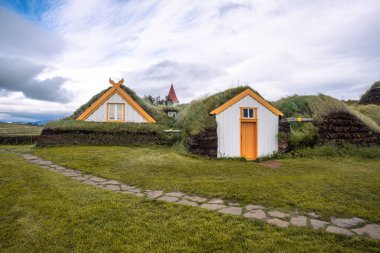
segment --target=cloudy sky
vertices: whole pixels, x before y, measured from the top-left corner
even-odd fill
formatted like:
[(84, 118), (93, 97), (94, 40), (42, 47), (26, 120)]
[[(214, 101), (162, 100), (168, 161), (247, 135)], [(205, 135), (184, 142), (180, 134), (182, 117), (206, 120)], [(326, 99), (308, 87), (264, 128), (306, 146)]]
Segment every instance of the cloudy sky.
[(370, 84), (380, 79), (380, 0), (328, 0), (324, 1), (296, 0), (211, 1), (184, 0), (114, 1), (70, 0), (66, 1), (18, 0), (10, 1), (0, 0), (0, 121), (29, 121), (57, 118), (68, 115), (98, 92), (109, 86), (108, 77), (118, 80), (124, 77), (126, 85), (133, 89), (141, 96), (149, 94), (165, 96), (172, 82), (181, 103), (237, 85), (249, 85), (271, 101), (287, 95), (325, 93), (341, 99), (357, 99)]

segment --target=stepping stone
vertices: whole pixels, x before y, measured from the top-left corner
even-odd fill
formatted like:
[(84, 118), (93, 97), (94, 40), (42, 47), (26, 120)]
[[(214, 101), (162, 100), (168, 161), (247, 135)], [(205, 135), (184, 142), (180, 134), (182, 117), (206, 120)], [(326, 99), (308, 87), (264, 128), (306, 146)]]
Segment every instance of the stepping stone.
[(376, 224), (368, 224), (361, 228), (353, 229), (352, 230), (359, 235), (367, 235), (372, 238), (380, 240), (380, 225)]
[(242, 208), (238, 207), (228, 207), (223, 209), (217, 210), (221, 213), (235, 215), (241, 215), (242, 211)]
[(266, 208), (260, 205), (248, 205), (244, 208), (248, 211), (250, 211), (256, 209), (264, 209)]
[(270, 211), (272, 212), (268, 212), (269, 216), (275, 217), (276, 218), (280, 218), (282, 219), (290, 216), (291, 215), (278, 211)]
[(120, 183), (120, 182), (113, 180), (106, 180), (108, 181), (101, 182), (101, 184), (106, 185), (119, 185)]
[(212, 204), (222, 204), (225, 202), (221, 199), (213, 198), (215, 199), (212, 199), (207, 203)]
[(153, 191), (147, 192), (147, 198), (152, 199), (159, 197), (162, 195), (163, 195), (164, 192), (159, 190), (157, 191)]
[(120, 189), (119, 185), (105, 185), (104, 188), (105, 188), (112, 191), (120, 191)]
[(252, 219), (257, 219), (261, 220), (266, 218), (266, 215), (264, 211), (260, 209), (256, 210), (253, 210), (244, 214), (244, 217)]
[(306, 227), (307, 225), (307, 218), (304, 216), (299, 216), (295, 217), (292, 217), (290, 221), (290, 223), (296, 226), (301, 227)]
[(182, 198), (195, 202), (201, 202), (199, 203), (203, 202), (206, 202), (208, 199), (202, 197), (196, 196), (185, 196)]
[(209, 210), (216, 210), (221, 209), (226, 207), (225, 205), (221, 204), (216, 204), (208, 203), (206, 204), (202, 204), (201, 207), (206, 209)]
[(93, 177), (89, 179), (96, 182), (101, 182), (106, 181), (106, 179), (98, 177)]
[(178, 202), (176, 203), (178, 203), (191, 206), (198, 206), (198, 203), (194, 202), (184, 199), (183, 199)]
[(358, 225), (359, 224), (365, 222), (364, 220), (356, 217), (350, 218), (352, 219), (344, 218), (338, 218), (332, 217), (331, 220), (331, 222), (339, 227), (347, 228)]
[(285, 228), (289, 226), (289, 222), (284, 221), (277, 218), (272, 218), (274, 219), (269, 219), (265, 220), (267, 221), (267, 223), (278, 226), (278, 227)]
[(163, 196), (157, 199), (160, 200), (168, 202), (177, 202), (179, 199), (176, 197), (170, 196), (165, 196), (167, 195)]
[(40, 159), (40, 158), (31, 154), (24, 154), (21, 156), (25, 159), (30, 160), (35, 160)]
[(310, 219), (310, 222), (313, 229), (318, 229), (323, 228), (330, 223), (328, 222), (327, 222), (319, 220), (314, 219)]
[(238, 203), (229, 202), (228, 205), (231, 206), (240, 206), (240, 204)]
[(71, 177), (74, 179), (79, 181), (83, 181), (87, 180), (87, 177), (79, 176), (77, 177)]
[(178, 197), (178, 198), (186, 195), (184, 194), (186, 193), (178, 192), (171, 192), (164, 194), (171, 197)]
[(336, 234), (340, 234), (350, 236), (354, 234), (347, 229), (334, 226), (328, 226), (326, 230), (327, 232)]
[(320, 215), (315, 212), (310, 212), (308, 213), (307, 214), (307, 215), (313, 218), (318, 218)]
[(135, 187), (123, 184), (120, 185), (120, 186), (123, 191), (131, 190), (137, 188)]
[(85, 183), (91, 185), (97, 186), (97, 182), (91, 181), (92, 180), (87, 180), (82, 183)]
[(66, 171), (64, 172), (60, 173), (66, 176), (72, 177), (76, 177), (81, 176), (81, 174), (77, 172), (69, 172), (71, 171), (67, 172)]
[(142, 190), (138, 188), (136, 188), (128, 190), (129, 192), (136, 193), (141, 193), (142, 191)]
[(42, 160), (38, 162), (38, 164), (43, 165), (50, 165), (54, 164), (50, 161), (46, 161)]

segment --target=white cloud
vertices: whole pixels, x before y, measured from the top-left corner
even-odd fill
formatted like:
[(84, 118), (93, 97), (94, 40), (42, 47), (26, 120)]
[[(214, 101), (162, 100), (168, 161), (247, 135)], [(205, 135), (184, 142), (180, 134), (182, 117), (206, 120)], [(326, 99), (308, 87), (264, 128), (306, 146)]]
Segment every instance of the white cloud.
[[(373, 82), (380, 77), (380, 53), (379, 49), (380, 7), (377, 0), (346, 0), (303, 1), (285, 0), (230, 1), (119, 1), (81, 1), (69, 0), (52, 6), (42, 19), (51, 30), (65, 41), (64, 52), (52, 63), (54, 67), (45, 72), (43, 77), (64, 76), (71, 79), (63, 86), (74, 94), (74, 101), (66, 106), (68, 110), (86, 102), (91, 96), (108, 86), (108, 77), (119, 79), (124, 78), (129, 86), (140, 94), (166, 95), (170, 82), (174, 83), (180, 101), (185, 102), (197, 97), (233, 86), (238, 83), (251, 85), (269, 100), (296, 93), (311, 94), (322, 92), (341, 98), (357, 98)], [(162, 63), (171, 63), (163, 67)]]

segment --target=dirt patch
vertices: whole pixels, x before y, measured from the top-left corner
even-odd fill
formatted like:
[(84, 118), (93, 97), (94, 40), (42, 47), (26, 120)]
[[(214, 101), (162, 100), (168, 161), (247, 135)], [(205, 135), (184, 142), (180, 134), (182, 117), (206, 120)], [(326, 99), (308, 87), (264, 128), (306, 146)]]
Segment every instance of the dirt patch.
[(272, 161), (267, 161), (260, 163), (259, 164), (259, 165), (273, 169), (279, 169), (281, 167), (282, 163), (279, 161), (274, 160)]

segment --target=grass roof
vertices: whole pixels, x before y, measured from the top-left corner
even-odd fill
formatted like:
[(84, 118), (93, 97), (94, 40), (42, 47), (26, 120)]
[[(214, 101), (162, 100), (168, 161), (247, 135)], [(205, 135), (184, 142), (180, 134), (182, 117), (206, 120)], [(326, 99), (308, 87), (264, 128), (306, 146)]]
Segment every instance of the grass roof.
[[(167, 116), (163, 111), (159, 110), (157, 110), (154, 106), (147, 103), (137, 95), (134, 91), (127, 87), (123, 85), (119, 86), (141, 107), (152, 117), (158, 122), (161, 122), (166, 120)], [(104, 94), (112, 87), (108, 87), (108, 88), (104, 90), (92, 97), (89, 101), (78, 108), (69, 118), (74, 119), (78, 118), (82, 113), (94, 103)]]
[(185, 141), (189, 135), (194, 135), (198, 134), (202, 132), (207, 128), (216, 126), (216, 121), (214, 116), (210, 115), (210, 112), (223, 104), (248, 88), (250, 89), (260, 96), (260, 94), (252, 89), (248, 86), (241, 86), (229, 89), (204, 98), (198, 99), (193, 101), (182, 110), (178, 118), (178, 127), (182, 129), (182, 136)]
[(362, 122), (367, 126), (374, 132), (380, 133), (380, 126), (373, 120), (369, 117), (357, 111), (343, 102), (332, 97), (321, 94), (315, 98), (309, 105), (313, 115), (314, 120), (317, 122), (322, 122), (325, 117), (331, 113), (336, 112), (344, 112), (348, 113), (352, 115)]

